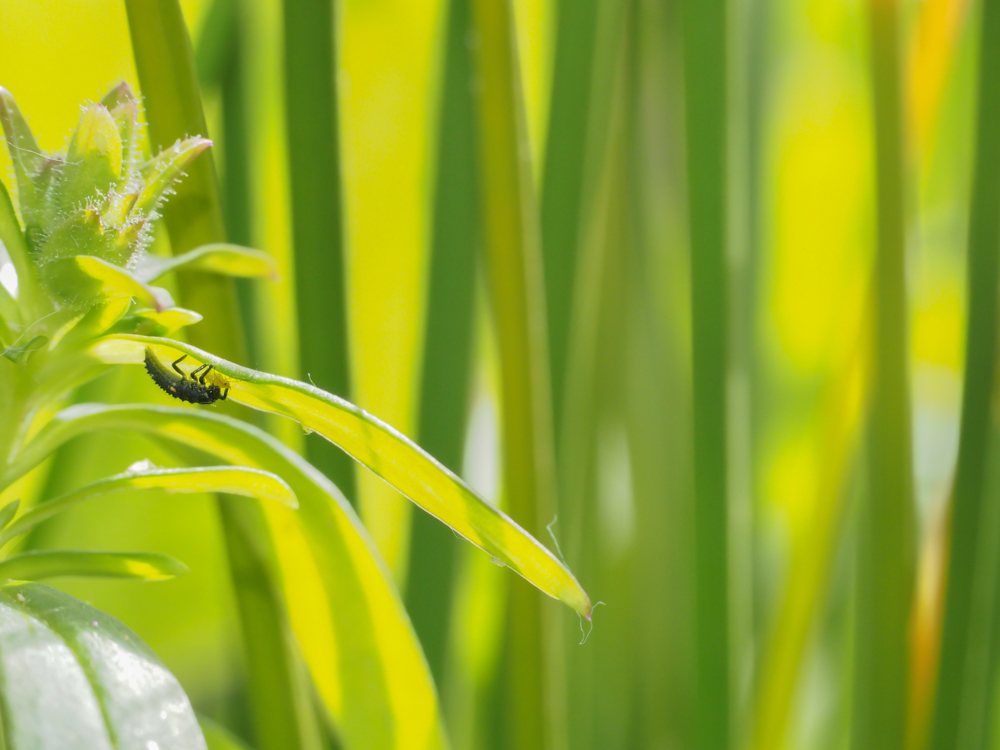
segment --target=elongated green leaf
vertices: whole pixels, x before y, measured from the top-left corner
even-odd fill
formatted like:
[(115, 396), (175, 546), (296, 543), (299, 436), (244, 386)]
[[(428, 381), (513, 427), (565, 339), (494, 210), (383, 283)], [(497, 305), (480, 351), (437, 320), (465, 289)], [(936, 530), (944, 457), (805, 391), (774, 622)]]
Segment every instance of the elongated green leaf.
[(695, 625), (698, 635), (696, 643), (696, 746), (702, 750), (723, 750), (731, 744), (731, 687), (728, 541), (729, 529), (727, 403), (728, 355), (727, 351), (728, 283), (726, 252), (728, 239), (727, 216), (727, 0), (703, 0), (684, 4), (683, 31), (686, 154), (691, 270), (691, 304), (695, 517)]
[(20, 454), (7, 479), (23, 475), (61, 445), (76, 436), (104, 429), (142, 431), (210, 454), (219, 459), (270, 471), (285, 478), (302, 504), (294, 514), (271, 504), (268, 513), (282, 568), (293, 627), (319, 691), (347, 748), (370, 750), (413, 748), (428, 750), (443, 746), (440, 715), (431, 677), (390, 575), (348, 501), (324, 475), (280, 442), (251, 426), (210, 411), (168, 407), (79, 405), (59, 413)]
[(170, 493), (222, 493), (273, 500), (289, 507), (297, 507), (294, 494), (283, 480), (272, 474), (260, 470), (238, 467), (203, 467), (190, 469), (153, 469), (132, 471), (104, 479), (32, 508), (0, 533), (0, 546), (17, 536), (25, 533), (38, 524), (71, 506), (92, 498), (126, 490), (161, 489)]
[[(145, 104), (151, 144), (162, 149), (193, 134), (206, 134), (206, 125), (196, 78), (191, 44), (179, 0), (125, 0), (130, 33)], [(257, 616), (269, 618), (267, 623), (243, 623), (243, 636), (249, 669), (249, 690), (254, 711), (253, 720), (259, 750), (311, 750), (316, 720), (312, 703), (297, 690), (285, 690), (283, 685), (296, 685), (297, 659), (292, 642), (269, 643), (261, 639), (283, 627), (280, 601), (268, 599), (269, 606), (261, 606), (260, 598), (272, 596), (270, 580), (251, 581), (245, 568), (234, 581), (235, 592), (244, 613), (255, 607)], [(162, 209), (173, 253), (179, 254), (208, 243), (223, 242), (226, 238), (213, 159), (203, 158), (193, 162), (175, 197)], [(240, 359), (246, 349), (232, 280), (217, 275), (191, 271), (178, 274), (178, 288), (182, 305), (205, 316), (207, 323), (191, 331), (191, 341), (233, 359)], [(225, 537), (231, 560), (246, 555), (251, 542), (227, 527)], [(224, 526), (229, 524), (229, 500), (220, 502)], [(279, 738), (273, 745), (269, 738)]]
[(869, 4), (871, 27), (871, 57), (876, 140), (877, 244), (874, 273), (875, 293), (875, 323), (872, 338), (873, 377), (868, 432), (868, 491), (859, 509), (856, 554), (855, 616), (852, 729), (852, 747), (858, 750), (874, 747), (886, 750), (902, 750), (909, 745), (910, 634), (916, 567), (916, 524), (912, 473), (908, 314), (906, 287), (906, 186), (899, 36), (900, 14), (897, 0), (871, 0)]
[[(308, 373), (313, 382), (332, 392), (351, 398), (353, 389), (349, 341), (345, 228), (338, 86), (338, 45), (340, 20), (335, 4), (324, 0), (283, 0), (282, 5), (286, 129), (295, 267), (295, 305), (301, 325), (297, 325), (299, 366), (298, 376)], [(343, 454), (320, 441), (307, 441), (306, 448), (310, 461), (328, 475), (351, 497), (356, 497), (356, 469)]]
[(122, 578), (156, 581), (166, 580), (189, 572), (187, 566), (169, 555), (149, 553), (32, 550), (0, 561), (0, 580), (30, 580), (35, 581), (53, 577), (68, 576)]
[(277, 264), (271, 255), (259, 250), (226, 243), (217, 243), (201, 246), (189, 252), (167, 258), (148, 256), (141, 259), (135, 272), (135, 277), (145, 282), (154, 281), (169, 272), (182, 269), (203, 271), (242, 278), (268, 277), (276, 281), (278, 272)]
[[(137, 276), (125, 269), (114, 265), (100, 258), (89, 256), (77, 256), (64, 261), (57, 261), (51, 265), (73, 264), (90, 282), (80, 292), (87, 296), (101, 295), (108, 299), (132, 298), (143, 305), (161, 312), (174, 305), (169, 293), (165, 289), (150, 286)], [(67, 283), (73, 284), (73, 280), (67, 279)], [(75, 282), (80, 286), (80, 281)]]
[(987, 693), (976, 685), (976, 672), (992, 645), (983, 635), (989, 632), (978, 587), (999, 574), (984, 551), (996, 543), (984, 531), (990, 518), (996, 517), (998, 497), (987, 490), (991, 422), (995, 423), (990, 406), (996, 395), (997, 317), (1000, 301), (997, 279), (1000, 258), (1000, 216), (995, 208), (1000, 198), (1000, 135), (995, 126), (1000, 110), (1000, 47), (995, 41), (1000, 31), (1000, 2), (989, 0), (980, 4), (978, 79), (974, 169), (968, 221), (967, 278), (968, 306), (959, 447), (954, 483), (946, 573), (945, 601), (931, 735), (928, 747), (938, 750), (975, 746), (987, 730), (984, 718), (994, 711)]
[(0, 511), (0, 530), (4, 529), (13, 519), (19, 508), (20, 504), (20, 500), (14, 500), (3, 507)]
[(153, 310), (140, 310), (122, 320), (116, 329), (124, 331), (140, 333), (144, 335), (169, 336), (181, 328), (192, 325), (201, 321), (203, 317), (196, 312), (177, 307), (173, 307), (160, 312)]
[(22, 203), (22, 211), (35, 209), (35, 188), (33, 178), (45, 162), (46, 157), (38, 145), (29, 127), (14, 98), (8, 90), (0, 86), (0, 123), (7, 141), (7, 147), (12, 161)]
[(5, 332), (9, 335), (10, 331), (20, 331), (22, 324), (22, 318), (20, 310), (15, 300), (4, 286), (0, 283), (0, 336), (3, 336)]
[(200, 364), (211, 364), (230, 384), (229, 398), (250, 407), (286, 416), (323, 435), (411, 500), (552, 597), (560, 600), (589, 619), (591, 610), (589, 598), (566, 567), (556, 557), (508, 517), (474, 493), (461, 480), (398, 431), (353, 404), (314, 387), (290, 379), (249, 370), (182, 343), (164, 339), (120, 334), (104, 337), (91, 349), (94, 356), (105, 363), (142, 364), (149, 347), (164, 361), (185, 354)]
[(19, 306), (27, 319), (31, 319), (34, 311), (32, 306), (34, 302), (35, 276), (27, 245), (6, 187), (0, 179), (0, 241), (4, 246), (17, 274)]
[[(503, 478), (506, 507), (530, 532), (538, 534), (556, 511), (555, 461), (553, 440), (543, 264), (539, 226), (518, 60), (514, 4), (506, 0), (473, 0), (471, 16), (477, 45), (475, 55), (477, 88), (478, 164), (481, 191), (483, 240), (499, 357)], [(566, 742), (561, 719), (563, 697), (556, 688), (559, 666), (539, 599), (521, 587), (511, 586), (507, 646), (510, 664), (507, 691), (511, 722), (506, 746), (520, 750), (550, 750)]]
[(125, 747), (164, 750), (205, 750), (206, 746), (188, 699), (179, 683), (140, 639), (117, 620), (52, 588), (36, 583), (8, 583), (0, 586), (0, 700), (7, 749), (40, 748), (47, 750), (108, 750)]
[(252, 750), (249, 746), (245, 744), (224, 728), (205, 717), (201, 716), (199, 719), (200, 726), (209, 750)]

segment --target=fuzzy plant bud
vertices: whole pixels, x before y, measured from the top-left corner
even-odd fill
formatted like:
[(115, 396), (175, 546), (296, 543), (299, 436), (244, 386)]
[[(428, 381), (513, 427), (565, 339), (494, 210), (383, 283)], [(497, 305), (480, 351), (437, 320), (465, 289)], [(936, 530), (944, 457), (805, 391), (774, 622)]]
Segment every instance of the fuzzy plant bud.
[(0, 87), (0, 118), (17, 181), (18, 200), (28, 246), (39, 280), (58, 304), (86, 305), (95, 286), (85, 279), (74, 285), (64, 260), (78, 256), (91, 256), (124, 269), (130, 267), (149, 240), (148, 224), (156, 217), (156, 211), (191, 161), (212, 144), (207, 139), (196, 137), (180, 141), (145, 163), (139, 163), (139, 103), (129, 86), (123, 82), (110, 90), (101, 102), (84, 107), (65, 154), (42, 152), (11, 94)]

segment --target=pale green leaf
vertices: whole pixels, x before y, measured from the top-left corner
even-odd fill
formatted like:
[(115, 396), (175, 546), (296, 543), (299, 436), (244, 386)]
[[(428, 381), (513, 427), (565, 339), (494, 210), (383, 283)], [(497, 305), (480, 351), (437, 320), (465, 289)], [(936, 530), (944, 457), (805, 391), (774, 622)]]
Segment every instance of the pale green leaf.
[(189, 700), (180, 685), (147, 646), (118, 620), (43, 584), (14, 582), (0, 586), (0, 706), (7, 749), (37, 748), (47, 750), (111, 750), (115, 748), (156, 748), (160, 750), (206, 750), (206, 746)]
[(0, 561), (0, 580), (36, 580), (64, 576), (120, 578), (154, 581), (166, 580), (189, 572), (187, 566), (169, 555), (148, 553), (49, 550), (32, 550)]
[(13, 519), (17, 513), (20, 505), (20, 500), (14, 500), (11, 502), (6, 504), (0, 511), (0, 530), (4, 529)]
[(169, 493), (222, 493), (273, 500), (289, 507), (297, 506), (294, 494), (281, 478), (267, 472), (249, 468), (225, 466), (176, 469), (143, 468), (100, 480), (34, 507), (21, 516), (0, 533), (0, 547), (11, 539), (25, 533), (38, 524), (71, 506), (93, 498), (127, 490), (161, 489)]
[(105, 363), (142, 364), (148, 347), (165, 362), (185, 354), (200, 364), (211, 364), (230, 384), (230, 399), (261, 410), (286, 416), (323, 435), (419, 506), (539, 588), (589, 619), (591, 602), (571, 573), (554, 555), (507, 516), (474, 493), (460, 479), (406, 437), (376, 417), (346, 401), (307, 384), (241, 367), (182, 343), (163, 339), (121, 334), (102, 338), (92, 349), (94, 356)]
[(133, 298), (142, 305), (161, 312), (173, 306), (173, 301), (169, 293), (165, 289), (149, 286), (126, 269), (114, 265), (102, 259), (96, 257), (81, 255), (58, 263), (74, 264), (89, 282), (81, 291), (83, 295), (93, 297), (99, 294), (106, 299)]
[(153, 281), (172, 271), (181, 270), (193, 270), (216, 273), (229, 276), (246, 278), (266, 277), (276, 281), (278, 273), (278, 265), (271, 255), (262, 251), (237, 245), (222, 243), (216, 243), (202, 246), (183, 254), (170, 257), (147, 256), (140, 258), (135, 274), (137, 278), (145, 282)]
[(266, 509), (280, 564), (291, 621), (319, 694), (335, 720), (346, 747), (356, 750), (431, 749), (443, 746), (440, 712), (433, 683), (410, 622), (387, 569), (349, 503), (323, 474), (280, 442), (256, 428), (212, 411), (172, 407), (79, 405), (59, 413), (21, 453), (3, 483), (23, 475), (69, 439), (99, 430), (114, 429), (149, 433), (212, 455), (216, 459), (267, 470), (284, 477), (299, 499), (300, 509), (293, 513), (269, 503)]

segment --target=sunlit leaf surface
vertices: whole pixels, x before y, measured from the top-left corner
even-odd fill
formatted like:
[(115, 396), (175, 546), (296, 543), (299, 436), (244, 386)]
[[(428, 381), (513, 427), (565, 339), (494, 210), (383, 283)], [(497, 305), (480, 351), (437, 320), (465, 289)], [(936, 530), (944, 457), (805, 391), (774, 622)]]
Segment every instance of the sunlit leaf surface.
[(271, 255), (262, 251), (226, 243), (216, 243), (202, 246), (183, 254), (165, 258), (154, 256), (147, 256), (140, 258), (135, 274), (142, 281), (153, 281), (169, 272), (179, 270), (193, 270), (210, 272), (237, 277), (269, 277), (273, 279), (277, 278), (278, 268), (277, 263)]
[(187, 566), (169, 555), (145, 553), (32, 550), (0, 561), (0, 580), (39, 580), (63, 576), (118, 578), (137, 579), (151, 581), (166, 580), (189, 572)]
[(345, 747), (378, 750), (410, 748), (428, 750), (444, 746), (440, 712), (430, 674), (391, 577), (351, 506), (327, 478), (294, 452), (260, 430), (211, 411), (172, 407), (79, 405), (61, 412), (22, 453), (11, 476), (25, 473), (56, 448), (76, 436), (107, 429), (145, 432), (207, 453), (215, 458), (267, 470), (284, 478), (301, 503), (296, 512), (268, 503), (266, 509), (278, 556), (292, 624), (319, 693), (335, 721)]
[(417, 504), (546, 593), (564, 602), (589, 619), (591, 607), (589, 598), (574, 577), (556, 557), (499, 510), (483, 500), (454, 475), (398, 431), (354, 405), (314, 387), (290, 379), (249, 370), (182, 343), (161, 339), (123, 334), (104, 337), (93, 347), (92, 354), (105, 363), (141, 364), (149, 347), (165, 362), (184, 354), (197, 362), (210, 364), (231, 383), (230, 399), (261, 410), (284, 415), (323, 435)]

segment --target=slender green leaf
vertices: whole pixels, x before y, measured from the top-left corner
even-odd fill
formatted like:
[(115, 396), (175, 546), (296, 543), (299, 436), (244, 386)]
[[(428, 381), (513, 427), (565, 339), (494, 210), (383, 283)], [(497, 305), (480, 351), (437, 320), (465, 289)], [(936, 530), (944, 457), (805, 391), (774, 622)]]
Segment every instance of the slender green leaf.
[(989, 632), (975, 622), (975, 577), (997, 574), (980, 567), (981, 547), (997, 543), (981, 534), (985, 521), (997, 513), (995, 507), (1000, 498), (984, 493), (997, 356), (998, 274), (1000, 267), (1000, 215), (995, 208), (1000, 202), (1000, 135), (995, 128), (1000, 111), (1000, 44), (1000, 1), (986, 0), (981, 3), (974, 169), (968, 227), (967, 274), (968, 304), (959, 448), (954, 485), (943, 623), (930, 746), (934, 750), (970, 747), (974, 737), (983, 735), (983, 728), (974, 723), (994, 707), (977, 706), (986, 696), (970, 690), (970, 678), (984, 651), (984, 643), (975, 641), (972, 634)]
[[(467, 42), (471, 29), (467, 0), (450, 0), (448, 14), (432, 239), (418, 425), (418, 443), (456, 474), (461, 466), (470, 390), (479, 226), (479, 205), (471, 51)], [(406, 590), (406, 604), (432, 670), (439, 684), (443, 673), (450, 609), (456, 541), (450, 531), (426, 514), (414, 514)]]
[(34, 179), (45, 163), (47, 158), (40, 148), (32, 132), (11, 93), (0, 86), (0, 123), (5, 135), (18, 186), (22, 212), (32, 214), (38, 209)]
[(169, 293), (165, 289), (150, 286), (136, 274), (99, 258), (83, 255), (51, 263), (49, 267), (61, 265), (72, 266), (92, 283), (84, 285), (77, 279), (70, 277), (68, 273), (62, 278), (68, 288), (78, 287), (80, 296), (92, 297), (100, 295), (106, 299), (133, 298), (142, 305), (161, 312), (173, 306), (173, 301)]
[(145, 282), (153, 281), (170, 272), (178, 270), (194, 270), (245, 278), (266, 277), (277, 280), (278, 267), (272, 256), (262, 251), (225, 243), (215, 243), (202, 246), (188, 252), (167, 258), (148, 256), (141, 258), (134, 273), (137, 278)]
[(0, 510), (0, 530), (3, 530), (14, 518), (20, 506), (20, 500), (15, 500), (8, 503)]
[(190, 703), (176, 679), (170, 674), (151, 650), (133, 633), (114, 618), (49, 587), (35, 583), (7, 583), (0, 586), (0, 709), (8, 749), (41, 748), (48, 750), (106, 750), (129, 747), (165, 750), (204, 750), (206, 746)]
[(727, 441), (727, 366), (728, 276), (726, 268), (727, 233), (727, 0), (695, 0), (683, 4), (684, 77), (691, 274), (695, 510), (697, 669), (696, 747), (700, 750), (726, 750), (731, 740), (729, 629)]
[(252, 750), (249, 746), (245, 744), (224, 728), (203, 716), (199, 716), (199, 723), (209, 750)]
[[(192, 135), (206, 133), (205, 119), (199, 92), (190, 40), (178, 0), (125, 0), (130, 30), (153, 146), (161, 148)], [(269, 619), (269, 623), (243, 624), (245, 655), (250, 664), (250, 690), (258, 739), (281, 738), (275, 745), (265, 745), (260, 740), (258, 750), (294, 750), (313, 747), (316, 720), (311, 702), (303, 699), (302, 691), (285, 691), (283, 686), (297, 684), (298, 667), (294, 644), (255, 643), (252, 638), (257, 634), (278, 632), (284, 627), (281, 601), (272, 599), (269, 606), (257, 607), (257, 616)], [(203, 158), (192, 163), (176, 194), (163, 210), (175, 256), (202, 245), (227, 241), (213, 160)], [(233, 280), (197, 271), (183, 271), (177, 275), (181, 304), (204, 315), (207, 323), (190, 331), (191, 342), (238, 361), (246, 352)], [(246, 599), (244, 611), (259, 604), (257, 600), (273, 590), (270, 580), (248, 581), (246, 569), (240, 579), (234, 582), (238, 599)], [(227, 529), (225, 536), (231, 558), (251, 556), (254, 541)], [(237, 514), (257, 515), (257, 508), (241, 508), (223, 497), (219, 505), (228, 506), (222, 516), (224, 524)], [(282, 674), (281, 681), (260, 680), (256, 676)]]
[(909, 638), (915, 577), (915, 512), (913, 493), (908, 363), (909, 347), (906, 298), (903, 127), (900, 66), (898, 1), (894, 0), (870, 0), (875, 122), (878, 244), (875, 267), (875, 322), (873, 360), (874, 375), (869, 426), (868, 491), (859, 515), (859, 537), (857, 546), (852, 746), (857, 749), (903, 750), (907, 745), (910, 672)]
[(169, 555), (149, 553), (32, 550), (0, 561), (0, 579), (36, 581), (54, 577), (69, 576), (138, 579), (150, 581), (166, 580), (189, 572), (187, 566)]
[(4, 246), (17, 274), (18, 282), (18, 299), (19, 305), (26, 320), (29, 320), (38, 311), (34, 310), (36, 277), (26, 242), (16, 215), (7, 188), (0, 179), (0, 241)]
[[(337, 89), (337, 18), (331, 0), (283, 0), (285, 97), (288, 158), (291, 199), (291, 220), (295, 252), (295, 298), (298, 305), (300, 376), (308, 376), (323, 389), (349, 398), (352, 387), (349, 362), (343, 208)], [(309, 441), (306, 446), (308, 458), (352, 498), (355, 490), (355, 469), (347, 457), (321, 441)]]
[(585, 171), (594, 71), (599, 59), (597, 43), (600, 0), (579, 0), (571, 3), (563, 1), (559, 11), (548, 138), (547, 136), (541, 200), (541, 228), (544, 257), (547, 315), (554, 424), (558, 435), (562, 427), (562, 415), (576, 274), (585, 192)]
[(591, 606), (586, 594), (561, 561), (501, 512), (475, 494), (461, 480), (399, 432), (362, 409), (310, 385), (244, 368), (182, 343), (163, 339), (121, 334), (104, 337), (91, 349), (94, 356), (105, 363), (136, 364), (144, 363), (147, 347), (164, 361), (186, 354), (199, 364), (211, 364), (230, 384), (229, 398), (253, 408), (286, 416), (323, 435), (403, 494), (477, 546), (481, 547), (541, 590), (589, 618)]
[[(544, 285), (538, 219), (516, 44), (514, 5), (507, 0), (474, 0), (472, 13), (477, 49), (479, 171), (482, 200), (483, 237), (500, 363), (503, 483), (510, 513), (530, 532), (539, 535), (555, 513), (555, 485)], [(509, 745), (520, 749), (543, 748), (563, 742), (559, 715), (563, 710), (554, 652), (546, 645), (551, 642), (539, 599), (516, 584), (510, 590), (508, 622), (510, 726)], [(589, 615), (590, 603), (584, 597), (580, 611)]]
[(328, 479), (296, 453), (254, 427), (209, 411), (166, 407), (80, 405), (59, 413), (21, 453), (9, 476), (22, 476), (59, 446), (78, 435), (106, 429), (140, 431), (208, 453), (215, 458), (270, 471), (286, 479), (301, 504), (294, 514), (272, 505), (268, 513), (284, 575), (284, 587), (295, 632), (318, 689), (347, 747), (374, 750), (416, 747), (430, 749), (444, 745), (434, 687), (415, 636), (384, 563), (349, 503)]
[(223, 493), (272, 500), (289, 507), (296, 507), (295, 495), (281, 478), (260, 470), (238, 467), (200, 467), (191, 469), (138, 469), (101, 480), (30, 509), (0, 533), (0, 546), (28, 531), (36, 525), (71, 506), (90, 499), (125, 490), (160, 489), (170, 493)]

